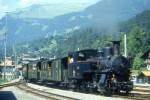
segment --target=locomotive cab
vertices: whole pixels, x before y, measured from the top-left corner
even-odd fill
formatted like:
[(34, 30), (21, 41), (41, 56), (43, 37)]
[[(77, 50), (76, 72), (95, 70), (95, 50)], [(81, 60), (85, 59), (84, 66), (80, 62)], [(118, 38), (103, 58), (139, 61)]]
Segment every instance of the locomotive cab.
[(92, 81), (93, 77), (94, 74), (96, 69), (97, 69), (97, 62), (94, 60), (93, 59), (97, 57), (98, 53), (98, 51), (93, 49), (88, 49), (90, 50), (83, 50), (71, 53), (68, 55), (71, 56), (73, 58), (73, 62), (68, 64), (68, 75), (70, 81), (71, 81), (70, 85), (71, 83), (70, 87), (76, 88), (87, 87), (84, 85), (87, 85), (87, 83)]
[(74, 62), (85, 61), (91, 59), (98, 56), (98, 51), (94, 49), (85, 49), (87, 50), (82, 50), (74, 52), (70, 52), (68, 55), (68, 56), (71, 61), (68, 62), (72, 63)]

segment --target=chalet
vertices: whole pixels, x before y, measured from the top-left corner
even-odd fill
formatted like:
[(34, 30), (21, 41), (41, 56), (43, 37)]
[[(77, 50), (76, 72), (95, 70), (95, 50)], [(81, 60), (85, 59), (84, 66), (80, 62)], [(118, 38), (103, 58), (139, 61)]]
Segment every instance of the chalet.
[[(6, 80), (9, 81), (15, 79), (16, 75), (15, 70), (15, 65), (14, 65), (12, 60), (11, 57), (7, 57), (5, 61), (6, 62), (2, 61), (0, 64), (0, 78), (3, 79), (4, 79), (4, 76)], [(6, 66), (6, 67), (5, 68), (5, 66)]]
[(149, 50), (147, 51), (143, 54), (141, 58), (144, 59), (144, 62), (146, 66), (146, 70), (141, 71), (141, 72), (138, 77), (139, 77), (139, 80), (140, 78), (143, 83), (147, 83), (150, 84), (150, 50)]

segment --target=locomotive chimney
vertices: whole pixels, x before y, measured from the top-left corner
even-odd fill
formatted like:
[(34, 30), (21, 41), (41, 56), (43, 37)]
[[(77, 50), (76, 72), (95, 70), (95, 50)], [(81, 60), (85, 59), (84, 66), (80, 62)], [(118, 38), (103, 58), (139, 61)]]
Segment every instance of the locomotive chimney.
[(116, 55), (120, 55), (120, 41), (112, 41), (113, 45), (113, 54)]

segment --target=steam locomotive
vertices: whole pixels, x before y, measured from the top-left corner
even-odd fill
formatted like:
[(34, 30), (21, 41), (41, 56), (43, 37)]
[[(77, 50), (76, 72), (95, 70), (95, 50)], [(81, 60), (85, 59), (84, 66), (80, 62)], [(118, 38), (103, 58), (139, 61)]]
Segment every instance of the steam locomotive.
[(109, 94), (115, 94), (126, 93), (128, 94), (133, 89), (133, 85), (131, 81), (130, 80), (130, 63), (129, 59), (125, 57), (120, 54), (120, 41), (112, 41), (112, 46), (107, 46), (105, 47), (100, 51), (93, 49), (82, 50), (73, 52), (69, 52), (67, 57), (59, 58), (50, 60), (46, 59), (41, 59), (36, 61), (32, 61), (23, 65), (23, 74), (26, 80), (28, 80), (34, 82), (40, 82), (48, 84), (49, 83), (53, 83), (53, 85), (67, 87), (65, 88), (70, 88), (75, 90), (84, 91), (98, 91), (102, 94), (108, 95)]

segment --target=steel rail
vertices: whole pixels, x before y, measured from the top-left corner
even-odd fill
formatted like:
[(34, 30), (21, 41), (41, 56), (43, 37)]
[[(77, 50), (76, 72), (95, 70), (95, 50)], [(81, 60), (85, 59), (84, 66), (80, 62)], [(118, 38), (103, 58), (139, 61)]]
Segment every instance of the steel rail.
[(69, 97), (58, 94), (51, 93), (40, 90), (35, 89), (25, 85), (20, 85), (16, 86), (16, 87), (27, 92), (29, 92), (37, 96), (43, 97), (51, 100), (79, 100), (79, 99), (71, 97)]
[(12, 83), (9, 83), (1, 85), (0, 84), (0, 89), (6, 87), (8, 87), (18, 85), (22, 83), (20, 82), (16, 82)]

